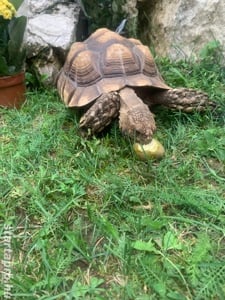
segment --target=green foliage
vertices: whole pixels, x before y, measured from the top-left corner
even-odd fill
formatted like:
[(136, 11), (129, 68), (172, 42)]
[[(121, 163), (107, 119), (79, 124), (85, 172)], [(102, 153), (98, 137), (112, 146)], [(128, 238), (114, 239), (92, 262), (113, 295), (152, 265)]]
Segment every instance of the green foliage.
[(153, 243), (150, 241), (146, 242), (138, 240), (137, 242), (136, 240), (133, 244), (133, 248), (140, 251), (146, 251), (150, 252), (157, 253), (157, 249), (155, 248)]
[(221, 161), (225, 162), (225, 138), (222, 134), (221, 136), (221, 131), (223, 131), (223, 129), (213, 128), (212, 128), (204, 130), (200, 135), (193, 135), (193, 138), (191, 147), (192, 149), (197, 151), (203, 155), (207, 157), (208, 156), (213, 157), (220, 160)]
[(17, 17), (13, 17), (10, 21), (3, 19), (0, 15), (0, 44), (1, 48), (0, 53), (0, 76), (5, 76), (15, 74), (23, 70), (24, 65), (25, 61), (25, 49), (23, 46), (23, 41), (25, 29), (26, 28), (27, 18), (24, 16)]
[(90, 34), (94, 31), (99, 28), (104, 27), (114, 30), (116, 29), (123, 19), (127, 19), (127, 23), (124, 30), (127, 34), (129, 36), (135, 37), (137, 34), (137, 10), (135, 15), (132, 9), (129, 10), (129, 6), (126, 0), (93, 0), (95, 1), (82, 0), (83, 7), (87, 17), (89, 20), (89, 24)]
[[(118, 11), (118, 7), (115, 1), (107, 0), (98, 1), (96, 0), (92, 1), (82, 0), (83, 6), (88, 18), (89, 18), (90, 22), (89, 21), (90, 27), (90, 32), (92, 32), (101, 27), (106, 27), (110, 29), (115, 30), (120, 21), (120, 15), (116, 15), (114, 10)], [(121, 10), (121, 5), (120, 8)]]
[(46, 86), (46, 82), (48, 75), (43, 74), (41, 75), (34, 71), (36, 70), (34, 69), (30, 69), (32, 70), (27, 70), (25, 76), (26, 74), (26, 84), (27, 88), (28, 88), (32, 90), (38, 89), (39, 90), (45, 90)]
[(94, 296), (95, 298), (93, 299), (103, 299), (97, 296), (99, 294), (104, 290), (98, 287), (104, 282), (104, 280), (96, 278), (97, 277), (92, 277), (89, 285), (85, 285), (79, 282), (76, 282), (73, 284), (70, 296), (75, 298), (76, 299), (90, 299), (89, 296)]
[[(214, 68), (216, 66), (222, 66), (223, 67), (224, 60), (224, 56), (222, 54), (222, 46), (219, 41), (215, 40), (213, 40), (210, 42), (200, 51), (199, 56), (202, 62), (204, 62), (206, 66), (207, 65), (212, 67), (214, 64)], [(216, 65), (215, 64), (216, 62)]]
[(197, 60), (192, 58), (174, 63), (167, 58), (161, 59), (158, 61), (162, 63), (161, 71), (165, 76), (172, 86), (184, 86), (192, 88), (194, 87), (203, 90), (209, 94), (213, 100), (216, 96), (216, 100), (223, 104), (224, 104), (225, 78), (225, 67), (224, 69), (225, 59), (222, 50), (222, 45), (217, 41), (213, 40), (206, 45), (200, 52), (199, 58)]
[(24, 67), (25, 57), (25, 49), (23, 46), (23, 39), (27, 21), (27, 19), (25, 16), (21, 16), (16, 18), (12, 19), (9, 25), (9, 31), (8, 52), (8, 57), (9, 61), (8, 62), (11, 67), (12, 65), (13, 72), (16, 73), (20, 71)]
[(11, 4), (12, 3), (16, 10), (20, 7), (24, 0), (10, 0)]
[(214, 296), (213, 297), (217, 297), (219, 299), (223, 299), (225, 294), (225, 267), (223, 263), (223, 262), (215, 262), (210, 264), (206, 263), (200, 266), (201, 273), (198, 284), (197, 283), (195, 294), (196, 292), (196, 299), (212, 299), (212, 294)]
[[(66, 109), (54, 90), (38, 89), (27, 91), (27, 101), (20, 110), (1, 110), (0, 126), (0, 215), (1, 219), (0, 234), (3, 238), (5, 224), (11, 224), (13, 228), (12, 244), (13, 257), (12, 280), (13, 288), (12, 292), (15, 299), (74, 299), (101, 300), (105, 299), (146, 300), (189, 300), (194, 299), (215, 300), (223, 300), (225, 296), (224, 246), (225, 222), (224, 183), (225, 166), (224, 162), (225, 110), (223, 67), (214, 57), (214, 65), (208, 65), (210, 59), (203, 57), (196, 62), (190, 61), (172, 63), (167, 59), (160, 60), (160, 68), (168, 84), (173, 86), (182, 85), (205, 90), (220, 106), (214, 112), (196, 113), (190, 115), (161, 108), (154, 109), (158, 129), (156, 135), (166, 148), (166, 156), (160, 161), (138, 161), (133, 153), (131, 141), (127, 141), (120, 133), (117, 123), (112, 124), (101, 136), (86, 140), (77, 133), (78, 121), (73, 112)], [(0, 295), (4, 295), (2, 282), (0, 288)], [(0, 247), (1, 258), (4, 249)]]

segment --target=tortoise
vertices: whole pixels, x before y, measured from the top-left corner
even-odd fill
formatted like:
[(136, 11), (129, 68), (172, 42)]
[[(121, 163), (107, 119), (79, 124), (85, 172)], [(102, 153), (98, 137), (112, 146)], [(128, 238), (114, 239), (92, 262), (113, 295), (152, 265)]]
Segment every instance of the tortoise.
[(191, 89), (185, 88), (174, 89), (169, 87), (164, 81), (159, 72), (149, 48), (136, 39), (132, 38), (126, 38), (117, 33), (105, 28), (102, 28), (97, 30), (83, 42), (75, 42), (71, 47), (64, 65), (59, 73), (57, 81), (57, 88), (62, 99), (67, 107), (73, 107), (82, 109), (83, 114), (79, 123), (79, 127), (82, 133), (91, 134), (96, 134), (103, 130), (114, 119), (119, 116), (119, 124), (121, 131), (143, 145), (151, 142), (156, 128), (154, 117), (150, 109), (153, 105), (158, 104), (186, 112), (197, 111), (203, 111), (209, 106), (214, 106), (205, 93)]

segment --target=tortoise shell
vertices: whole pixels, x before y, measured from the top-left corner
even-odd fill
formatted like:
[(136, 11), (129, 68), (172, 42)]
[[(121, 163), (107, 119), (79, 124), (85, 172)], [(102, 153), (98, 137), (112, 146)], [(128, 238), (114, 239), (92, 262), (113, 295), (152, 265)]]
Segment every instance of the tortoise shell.
[(82, 107), (88, 105), (104, 93), (108, 93), (114, 91), (118, 91), (126, 86), (135, 87), (153, 87), (161, 89), (169, 89), (162, 79), (158, 71), (151, 53), (148, 47), (143, 45), (140, 41), (132, 38), (128, 39), (116, 33), (104, 28), (96, 30), (85, 42), (75, 42), (71, 47), (64, 65), (59, 74), (57, 82), (57, 86), (60, 96), (68, 107)]

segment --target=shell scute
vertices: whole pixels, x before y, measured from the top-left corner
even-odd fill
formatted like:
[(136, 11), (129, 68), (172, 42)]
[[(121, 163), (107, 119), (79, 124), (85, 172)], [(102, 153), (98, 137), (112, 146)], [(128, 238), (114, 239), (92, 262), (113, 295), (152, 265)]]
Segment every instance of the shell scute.
[(70, 67), (69, 75), (70, 79), (74, 81), (74, 83), (75, 81), (77, 86), (88, 86), (96, 83), (101, 77), (101, 75), (98, 69), (98, 65), (95, 63), (99, 60), (98, 55), (98, 54), (89, 50), (85, 50), (81, 52), (72, 60)]

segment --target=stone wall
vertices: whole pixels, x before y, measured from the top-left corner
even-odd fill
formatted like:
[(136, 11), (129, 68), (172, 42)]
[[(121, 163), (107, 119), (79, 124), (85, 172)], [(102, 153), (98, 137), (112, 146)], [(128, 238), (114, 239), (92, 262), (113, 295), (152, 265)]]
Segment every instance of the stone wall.
[(181, 59), (198, 54), (199, 50), (212, 40), (218, 40), (225, 50), (225, 0), (146, 0), (141, 2), (140, 1), (139, 14), (140, 19), (144, 16), (139, 25), (140, 33), (144, 33), (142, 36), (143, 39), (154, 46), (156, 53), (161, 56), (168, 56), (174, 59)]

